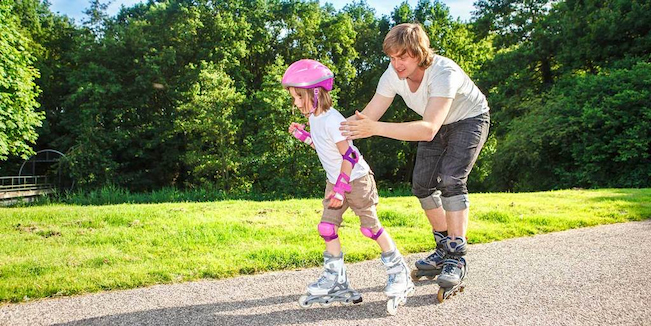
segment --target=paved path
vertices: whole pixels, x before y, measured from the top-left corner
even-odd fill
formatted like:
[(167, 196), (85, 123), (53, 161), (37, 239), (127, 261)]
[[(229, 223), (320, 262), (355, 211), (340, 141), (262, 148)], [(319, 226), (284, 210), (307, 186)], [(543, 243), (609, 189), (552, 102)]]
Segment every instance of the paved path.
[[(651, 221), (645, 221), (587, 228), (471, 246), (468, 257), (470, 268), (466, 291), (440, 304), (436, 303), (437, 286), (431, 281), (417, 283), (416, 292), (394, 317), (385, 315), (385, 298), (381, 290), (386, 277), (378, 260), (349, 265), (350, 282), (364, 295), (364, 303), (358, 306), (343, 306), (336, 304), (326, 308), (317, 306), (307, 309), (300, 309), (296, 302), (306, 286), (320, 274), (320, 269), (272, 273), (215, 281), (204, 281), (112, 292), (0, 306), (0, 325), (40, 325), (51, 324), (74, 325), (340, 325), (511, 325), (651, 325)], [(425, 254), (408, 256), (410, 265)]]

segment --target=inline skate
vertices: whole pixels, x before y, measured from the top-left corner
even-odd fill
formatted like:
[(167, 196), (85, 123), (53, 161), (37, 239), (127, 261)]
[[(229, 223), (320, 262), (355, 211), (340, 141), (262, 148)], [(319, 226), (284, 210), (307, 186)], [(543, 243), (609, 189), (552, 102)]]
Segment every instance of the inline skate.
[(307, 287), (307, 294), (300, 297), (298, 303), (303, 308), (309, 308), (313, 303), (318, 303), (323, 306), (328, 306), (334, 302), (340, 302), (345, 305), (354, 304), (358, 304), (362, 302), (362, 298), (360, 294), (351, 288), (348, 281), (342, 253), (338, 258), (324, 251), (324, 272), (318, 280)]
[(437, 277), (437, 282), (440, 287), (437, 296), (438, 303), (442, 303), (446, 299), (458, 292), (463, 292), (465, 288), (464, 280), (467, 273), (467, 265), (465, 260), (463, 257), (466, 253), (466, 242), (464, 238), (456, 237), (453, 241), (450, 237), (446, 237), (443, 241), (443, 245), (446, 252), (445, 260), (443, 262), (443, 268), (441, 274)]
[(388, 253), (382, 253), (381, 260), (387, 270), (388, 278), (387, 284), (384, 290), (385, 294), (388, 296), (387, 307), (387, 313), (394, 316), (397, 312), (398, 306), (406, 304), (407, 297), (413, 295), (414, 291), (414, 285), (410, 277), (409, 269), (402, 256), (397, 249)]
[(436, 250), (427, 257), (419, 260), (415, 263), (416, 269), (411, 271), (411, 276), (414, 281), (418, 281), (425, 276), (429, 280), (433, 279), (441, 273), (446, 252), (442, 244), (443, 239), (445, 239), (447, 232), (442, 233), (434, 231), (433, 233), (436, 245)]

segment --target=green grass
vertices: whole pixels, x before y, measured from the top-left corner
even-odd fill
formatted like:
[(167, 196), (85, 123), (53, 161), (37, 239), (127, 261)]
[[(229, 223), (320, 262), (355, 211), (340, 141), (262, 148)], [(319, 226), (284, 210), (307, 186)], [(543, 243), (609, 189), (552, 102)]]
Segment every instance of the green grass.
[[(319, 198), (281, 201), (228, 201), (193, 203), (131, 204), (93, 206), (54, 204), (0, 209), (0, 302), (17, 302), (37, 298), (62, 296), (104, 290), (132, 288), (160, 283), (171, 283), (207, 278), (221, 278), (267, 271), (319, 266), (324, 245), (316, 231), (321, 209)], [(651, 217), (651, 189), (604, 189), (600, 190), (572, 190), (532, 193), (509, 193), (473, 194), (468, 238), (471, 244), (595, 225), (646, 219)], [(430, 250), (433, 242), (429, 227), (416, 198), (412, 197), (381, 198), (378, 210), (381, 221), (394, 238), (403, 254)], [(377, 245), (360, 234), (358, 218), (348, 211), (339, 234), (349, 262), (374, 259), (380, 255)]]

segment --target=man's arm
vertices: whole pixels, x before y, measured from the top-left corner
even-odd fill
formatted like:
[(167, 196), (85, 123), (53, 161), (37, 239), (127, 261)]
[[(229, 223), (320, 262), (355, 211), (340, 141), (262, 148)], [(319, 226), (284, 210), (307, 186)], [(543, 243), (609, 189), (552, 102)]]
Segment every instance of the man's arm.
[[(386, 97), (377, 93), (374, 96), (364, 109), (362, 113), (370, 119), (376, 121), (380, 119), (387, 110), (390, 105), (393, 101), (394, 98), (390, 97)], [(356, 120), (356, 115), (354, 115), (349, 118), (350, 119)]]
[[(342, 133), (348, 139), (354, 139), (365, 138), (376, 135), (404, 141), (431, 141), (434, 137), (442, 125), (449, 112), (452, 102), (452, 98), (434, 97), (430, 97), (423, 115), (423, 119), (419, 121), (396, 123), (380, 122), (374, 120), (362, 113), (356, 112), (356, 120), (352, 120), (343, 122), (341, 127)], [(372, 114), (377, 111), (371, 111)]]

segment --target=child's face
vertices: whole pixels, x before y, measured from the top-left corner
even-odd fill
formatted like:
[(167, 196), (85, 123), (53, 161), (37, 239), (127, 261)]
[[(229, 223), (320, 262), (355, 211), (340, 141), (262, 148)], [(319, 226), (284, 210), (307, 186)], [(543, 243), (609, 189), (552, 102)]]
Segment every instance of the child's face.
[(308, 110), (305, 106), (305, 101), (300, 95), (296, 93), (294, 87), (290, 87), (289, 90), (290, 93), (293, 98), (293, 104), (304, 114), (308, 112)]

